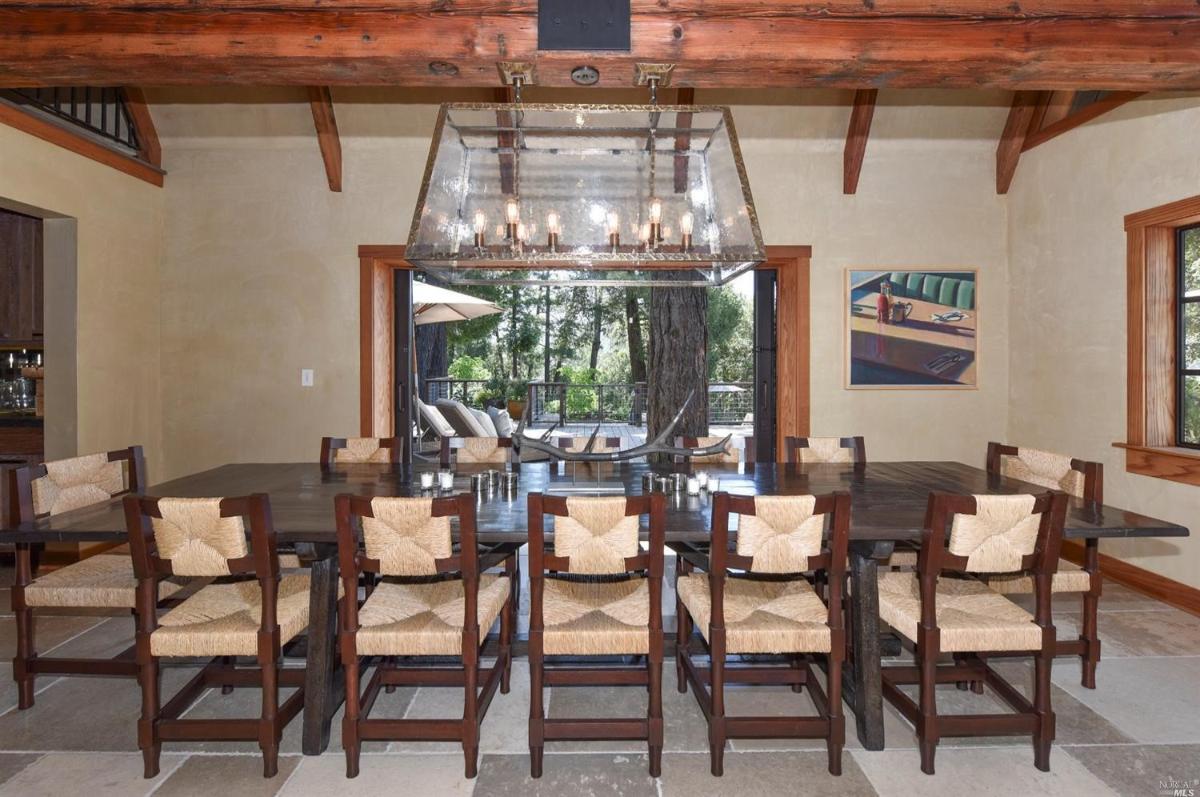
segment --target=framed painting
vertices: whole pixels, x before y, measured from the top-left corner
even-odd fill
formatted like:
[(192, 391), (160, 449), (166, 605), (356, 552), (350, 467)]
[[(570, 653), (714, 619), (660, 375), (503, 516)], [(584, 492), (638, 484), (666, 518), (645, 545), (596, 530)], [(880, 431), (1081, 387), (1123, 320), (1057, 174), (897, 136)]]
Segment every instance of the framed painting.
[(976, 269), (936, 270), (931, 269), (873, 270), (850, 268), (846, 274), (845, 372), (847, 389), (973, 389), (977, 388), (978, 358), (979, 300)]

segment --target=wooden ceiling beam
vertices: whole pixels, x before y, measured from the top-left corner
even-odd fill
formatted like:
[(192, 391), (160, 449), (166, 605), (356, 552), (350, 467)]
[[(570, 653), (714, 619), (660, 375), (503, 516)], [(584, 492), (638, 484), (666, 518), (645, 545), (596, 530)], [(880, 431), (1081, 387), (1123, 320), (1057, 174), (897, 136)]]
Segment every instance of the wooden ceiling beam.
[(334, 192), (342, 192), (342, 154), (339, 135), (329, 87), (319, 86), (309, 86), (308, 90), (311, 109), (320, 149), (330, 190)]
[(1017, 91), (1014, 96), (1008, 117), (997, 149), (996, 160), (996, 181), (998, 194), (1006, 194), (1014, 177), (1026, 137), (1039, 106), (1045, 99), (1045, 92), (1027, 91)]
[(844, 151), (843, 193), (849, 195), (856, 193), (879, 90), (871, 89), (860, 89), (855, 92)]
[(122, 91), (126, 108), (132, 118), (138, 141), (140, 158), (155, 167), (161, 167), (161, 147), (152, 117), (142, 89), (135, 87), (124, 87)]
[[(775, 0), (667, 1), (662, 9), (639, 2), (632, 21), (631, 53), (537, 52), (537, 20), (530, 1), (508, 14), (509, 3), (456, 0), (453, 14), (434, 11), (435, 4), (388, 0), (386, 11), (373, 0), (358, 0), (378, 10), (346, 10), (290, 0), (273, 0), (289, 10), (256, 10), (253, 0), (187, 0), (145, 0), (169, 5), (178, 10), (130, 11), (124, 0), (75, 0), (80, 5), (36, 6), (25, 0), (9, 0), (0, 11), (0, 86), (182, 84), (496, 86), (498, 60), (534, 61), (540, 85), (571, 86), (570, 70), (584, 62), (600, 69), (602, 86), (633, 86), (635, 61), (674, 62), (673, 84), (696, 87), (808, 87), (853, 88), (909, 87), (1118, 90), (1200, 89), (1200, 16), (1173, 0), (1142, 3), (1131, 0), (1047, 0), (1023, 4), (1005, 16), (965, 0), (946, 0), (965, 15), (885, 16), (878, 9), (915, 9), (911, 0), (872, 0), (874, 11), (839, 0), (791, 5)], [(839, 10), (822, 16), (811, 9), (825, 5)], [(485, 9), (468, 14), (460, 5)]]

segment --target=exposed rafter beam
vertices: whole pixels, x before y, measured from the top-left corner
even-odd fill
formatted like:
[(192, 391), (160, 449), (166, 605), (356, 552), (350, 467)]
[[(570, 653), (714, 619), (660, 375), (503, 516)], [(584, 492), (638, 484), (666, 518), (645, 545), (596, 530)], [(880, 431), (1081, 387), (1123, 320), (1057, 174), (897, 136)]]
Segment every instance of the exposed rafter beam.
[[(517, 191), (516, 155), (514, 151), (516, 144), (515, 134), (510, 130), (502, 130), (497, 133), (497, 142), (501, 187), (501, 193), (507, 196), (515, 195)], [(495, 103), (510, 104), (515, 101), (515, 92), (512, 87), (505, 87), (495, 89)], [(497, 125), (502, 128), (510, 128), (515, 127), (516, 121), (510, 113), (499, 111), (495, 114)]]
[(126, 87), (122, 89), (126, 107), (133, 121), (139, 145), (139, 158), (156, 167), (161, 167), (161, 147), (150, 111), (143, 92), (139, 87)]
[(843, 192), (848, 195), (856, 193), (879, 90), (871, 89), (861, 89), (855, 92), (844, 152)]
[(1043, 100), (1044, 92), (1028, 91), (1017, 91), (1014, 96), (1011, 108), (997, 149), (996, 160), (996, 182), (998, 194), (1007, 194), (1016, 170), (1026, 137), (1039, 105)]
[(1027, 151), (1088, 122), (1143, 95), (1143, 92), (1113, 92), (1092, 103), (1084, 106), (1075, 112), (1053, 121), (1047, 115), (1044, 125), (1030, 132), (1023, 142), (1023, 151)]
[[(1024, 0), (1020, 5), (979, 0), (821, 0), (799, 3), (776, 0), (635, 0), (630, 53), (586, 53), (607, 86), (632, 86), (636, 61), (677, 63), (671, 80), (677, 85), (703, 87), (910, 87), (1119, 90), (1200, 89), (1200, 19), (1193, 0)], [(411, 0), (352, 0), (332, 6), (320, 0), (6, 0), (0, 12), (0, 86), (195, 84), (496, 86), (496, 61), (525, 60), (536, 64), (539, 85), (571, 86), (570, 70), (581, 62), (580, 52), (538, 51), (536, 5), (532, 0), (456, 0), (452, 3)]]
[(322, 86), (308, 87), (310, 103), (321, 154), (324, 162), (329, 187), (332, 192), (342, 192), (342, 153), (335, 115), (329, 88)]

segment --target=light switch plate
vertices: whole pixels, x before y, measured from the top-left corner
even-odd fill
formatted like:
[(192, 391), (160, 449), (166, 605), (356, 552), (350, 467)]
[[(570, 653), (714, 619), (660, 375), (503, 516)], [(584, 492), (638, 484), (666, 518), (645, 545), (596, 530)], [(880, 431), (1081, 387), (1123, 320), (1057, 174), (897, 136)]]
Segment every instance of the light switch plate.
[(301, 387), (312, 387), (314, 384), (314, 369), (301, 369)]

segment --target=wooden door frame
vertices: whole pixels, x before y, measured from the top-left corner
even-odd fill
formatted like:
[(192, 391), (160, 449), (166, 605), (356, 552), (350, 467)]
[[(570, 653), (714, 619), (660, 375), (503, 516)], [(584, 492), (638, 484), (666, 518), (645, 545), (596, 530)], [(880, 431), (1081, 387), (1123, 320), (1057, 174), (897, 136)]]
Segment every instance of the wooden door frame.
[[(811, 246), (767, 246), (767, 260), (756, 268), (775, 270), (776, 277), (776, 459), (784, 458), (786, 436), (808, 436), (810, 417), (810, 291), (809, 280)], [(395, 384), (394, 345), (394, 271), (413, 268), (404, 258), (405, 247), (401, 245), (361, 245), (358, 251), (360, 263), (360, 433), (364, 436), (391, 436), (393, 432), (393, 412)]]

